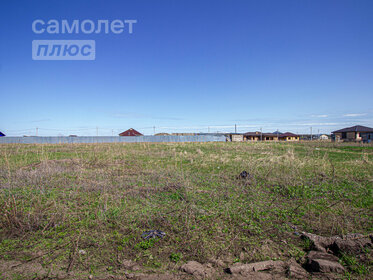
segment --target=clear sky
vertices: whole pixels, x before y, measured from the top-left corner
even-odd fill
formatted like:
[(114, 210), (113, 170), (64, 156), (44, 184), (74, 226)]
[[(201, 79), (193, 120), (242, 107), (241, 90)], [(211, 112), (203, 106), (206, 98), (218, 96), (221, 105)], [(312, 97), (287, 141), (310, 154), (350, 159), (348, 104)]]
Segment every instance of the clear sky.
[[(272, 0), (225, 0), (184, 0), (86, 1), (56, 0), (1, 0), (0, 8), (0, 130), (8, 135), (34, 135), (38, 126), (40, 135), (96, 135), (96, 126), (100, 135), (111, 135), (132, 127), (145, 134), (152, 134), (154, 125), (156, 132), (208, 132), (233, 131), (236, 123), (239, 132), (260, 130), (272, 132), (276, 130), (308, 133), (313, 126), (313, 131), (329, 132), (335, 129), (359, 124), (373, 127), (373, 0)], [(34, 34), (31, 23), (36, 19), (94, 20), (137, 19), (132, 34)], [(96, 40), (96, 61), (36, 61), (31, 58), (31, 42), (38, 39)]]

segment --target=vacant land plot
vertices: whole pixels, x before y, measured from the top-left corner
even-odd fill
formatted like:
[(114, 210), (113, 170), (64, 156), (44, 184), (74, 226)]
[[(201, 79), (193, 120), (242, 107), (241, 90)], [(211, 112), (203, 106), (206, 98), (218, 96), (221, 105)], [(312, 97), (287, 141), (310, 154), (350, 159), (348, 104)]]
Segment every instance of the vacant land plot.
[[(373, 147), (325, 143), (213, 143), (149, 144), (14, 145), (0, 145), (0, 279), (53, 279), (57, 278), (86, 279), (104, 279), (110, 275), (120, 279), (148, 273), (172, 273), (180, 275), (180, 266), (191, 260), (206, 264), (222, 278), (229, 277), (223, 270), (235, 263), (249, 263), (267, 260), (294, 260), (301, 264), (305, 264), (305, 257), (312, 244), (308, 239), (301, 239), (301, 232), (314, 233), (323, 236), (343, 235), (353, 233), (368, 235), (373, 232), (372, 225)], [(362, 255), (341, 254), (337, 257), (346, 270), (339, 277), (368, 279), (372, 272), (372, 253), (366, 248)], [(150, 230), (159, 230), (165, 233), (164, 237), (144, 239), (142, 233)], [(238, 176), (245, 170), (249, 176)]]

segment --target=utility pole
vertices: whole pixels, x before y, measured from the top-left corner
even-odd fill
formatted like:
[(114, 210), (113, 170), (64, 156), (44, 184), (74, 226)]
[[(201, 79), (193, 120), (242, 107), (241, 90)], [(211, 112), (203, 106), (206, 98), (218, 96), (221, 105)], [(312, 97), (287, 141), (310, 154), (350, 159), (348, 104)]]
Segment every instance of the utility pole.
[(153, 126), (153, 131), (155, 136), (155, 126)]
[(262, 127), (260, 128), (261, 136), (261, 142), (263, 139), (262, 134), (263, 136), (262, 131)]
[(98, 136), (98, 127), (96, 125), (96, 136)]
[(114, 130), (112, 128), (112, 136), (114, 136)]
[(310, 131), (311, 141), (313, 140), (312, 131), (312, 127), (310, 127)]
[(235, 133), (237, 133), (237, 125), (235, 123)]
[(210, 127), (208, 127), (208, 133), (210, 133)]
[(38, 136), (38, 127), (36, 127), (36, 136)]

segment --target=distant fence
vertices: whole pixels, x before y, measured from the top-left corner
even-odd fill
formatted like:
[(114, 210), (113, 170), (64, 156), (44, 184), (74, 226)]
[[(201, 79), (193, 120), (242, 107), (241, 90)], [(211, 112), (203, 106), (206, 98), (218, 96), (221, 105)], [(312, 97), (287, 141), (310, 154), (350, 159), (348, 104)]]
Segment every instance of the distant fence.
[(219, 135), (199, 135), (183, 136), (163, 135), (161, 136), (131, 136), (127, 137), (111, 136), (99, 136), (95, 137), (91, 136), (73, 137), (0, 137), (0, 144), (14, 144), (18, 143), (23, 144), (52, 144), (95, 143), (132, 143), (155, 142), (225, 142), (226, 140), (225, 136)]

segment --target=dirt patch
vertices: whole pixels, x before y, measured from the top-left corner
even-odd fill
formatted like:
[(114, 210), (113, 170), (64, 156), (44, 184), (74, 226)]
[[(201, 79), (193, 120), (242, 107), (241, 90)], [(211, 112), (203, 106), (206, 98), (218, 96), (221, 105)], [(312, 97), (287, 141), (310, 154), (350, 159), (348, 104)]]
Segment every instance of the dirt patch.
[(48, 170), (65, 171), (76, 170), (76, 168), (81, 168), (83, 163), (81, 159), (73, 158), (71, 159), (47, 160), (42, 161), (38, 163), (31, 164), (27, 166), (21, 168), (20, 170), (32, 171), (35, 170)]

